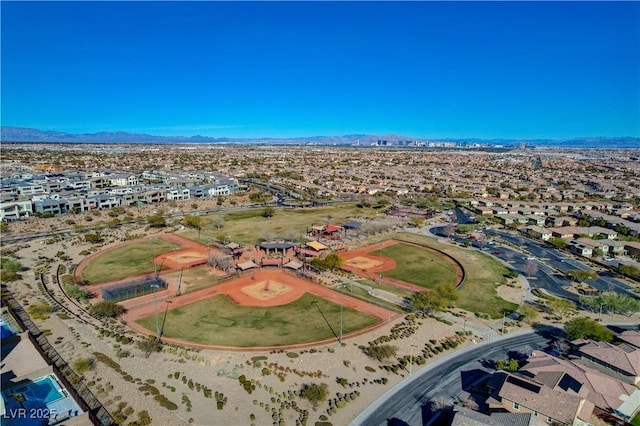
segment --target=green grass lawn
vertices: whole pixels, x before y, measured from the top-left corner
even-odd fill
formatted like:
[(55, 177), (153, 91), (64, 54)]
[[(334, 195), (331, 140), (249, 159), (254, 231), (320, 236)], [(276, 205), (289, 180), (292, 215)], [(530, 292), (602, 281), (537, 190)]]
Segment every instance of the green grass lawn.
[(108, 251), (93, 259), (85, 268), (82, 272), (82, 278), (85, 283), (90, 284), (97, 284), (103, 282), (120, 279), (130, 276), (154, 271), (154, 265), (152, 261), (154, 249), (156, 255), (174, 250), (178, 245), (174, 243), (158, 238), (154, 240), (142, 240)]
[[(289, 238), (293, 235), (299, 235), (314, 225), (322, 225), (328, 222), (336, 224), (341, 224), (349, 220), (356, 220), (360, 217), (373, 217), (380, 211), (369, 208), (359, 208), (354, 204), (347, 204), (343, 205), (317, 208), (281, 209), (277, 207), (274, 211), (274, 217), (266, 218), (262, 216), (264, 208), (260, 208), (240, 211), (216, 214), (208, 216), (202, 216), (203, 228), (200, 234), (200, 242), (209, 242), (220, 237), (225, 237), (232, 241), (250, 245), (255, 244), (265, 237), (276, 237)], [(198, 241), (198, 231), (190, 230), (180, 235), (195, 241)], [(223, 226), (217, 230), (213, 225), (215, 218), (223, 218)]]
[[(177, 338), (203, 344), (244, 347), (263, 346), (278, 346), (318, 341), (335, 337), (319, 310), (312, 302), (316, 303), (338, 336), (340, 332), (340, 305), (309, 294), (304, 294), (300, 299), (287, 305), (264, 308), (240, 306), (224, 295), (219, 295), (168, 311), (164, 329), (164, 336)], [(344, 307), (343, 312), (343, 334), (374, 324), (378, 319)], [(151, 315), (137, 322), (149, 330), (155, 330), (155, 316)], [(163, 322), (162, 314), (159, 314), (159, 324)]]
[(630, 423), (634, 426), (640, 426), (640, 413), (638, 413), (631, 421)]
[(457, 272), (455, 266), (438, 254), (412, 245), (399, 243), (370, 253), (372, 254), (389, 257), (396, 261), (396, 267), (392, 270), (382, 272), (383, 276), (392, 278), (427, 288), (434, 288), (442, 284), (448, 284), (455, 285), (457, 278)]
[(514, 311), (519, 305), (504, 300), (497, 295), (496, 288), (507, 281), (504, 275), (508, 272), (508, 268), (484, 253), (477, 250), (465, 249), (455, 246), (438, 243), (436, 239), (410, 233), (399, 233), (391, 236), (391, 238), (413, 242), (438, 249), (446, 253), (460, 262), (466, 273), (465, 281), (459, 290), (460, 299), (456, 302), (456, 306), (471, 312), (483, 312), (488, 314), (493, 318), (500, 318), (504, 311)]

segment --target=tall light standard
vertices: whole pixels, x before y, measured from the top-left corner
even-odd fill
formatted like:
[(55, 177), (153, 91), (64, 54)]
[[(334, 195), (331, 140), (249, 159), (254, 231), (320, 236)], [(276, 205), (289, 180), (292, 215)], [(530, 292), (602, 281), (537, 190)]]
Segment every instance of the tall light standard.
[(172, 302), (173, 301), (166, 300), (166, 306), (163, 319), (160, 335), (163, 335), (168, 311), (168, 307)]
[(156, 251), (155, 244), (156, 239), (154, 236), (152, 239), (152, 246), (153, 256), (152, 260), (154, 267), (154, 276), (157, 276), (157, 265), (155, 260), (156, 254), (155, 255)]
[(600, 305), (598, 321), (599, 322), (601, 323), (602, 321), (602, 313), (603, 303), (600, 303)]
[(343, 298), (344, 296), (341, 291), (340, 294), (340, 335), (339, 342), (342, 346), (343, 327)]
[(155, 322), (156, 327), (157, 341), (161, 340), (160, 339), (160, 330), (158, 320), (157, 302), (157, 298), (156, 291), (159, 286), (156, 281), (156, 283), (151, 285), (150, 287), (153, 288), (154, 302)]

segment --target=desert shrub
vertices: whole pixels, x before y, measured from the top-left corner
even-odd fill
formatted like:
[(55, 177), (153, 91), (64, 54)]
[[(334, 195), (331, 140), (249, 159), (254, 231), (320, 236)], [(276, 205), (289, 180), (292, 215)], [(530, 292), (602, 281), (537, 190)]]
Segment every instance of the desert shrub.
[(88, 357), (79, 357), (72, 362), (72, 369), (78, 373), (78, 374), (82, 374), (89, 371), (93, 369), (95, 365), (95, 359)]

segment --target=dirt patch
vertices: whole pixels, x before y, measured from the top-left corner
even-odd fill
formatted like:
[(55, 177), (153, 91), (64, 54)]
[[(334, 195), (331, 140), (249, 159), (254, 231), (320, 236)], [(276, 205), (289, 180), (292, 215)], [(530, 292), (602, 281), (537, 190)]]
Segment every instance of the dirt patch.
[(242, 292), (261, 301), (266, 301), (285, 294), (291, 290), (291, 287), (285, 285), (278, 281), (270, 280), (258, 282), (252, 285), (246, 286), (241, 289)]
[(373, 257), (363, 256), (359, 256), (346, 260), (345, 265), (360, 269), (367, 270), (377, 267), (385, 263), (384, 261), (379, 259), (374, 259)]
[(180, 250), (158, 256), (155, 259), (156, 264), (163, 265), (173, 269), (177, 269), (185, 267), (191, 267), (204, 264), (207, 262), (208, 258), (206, 251), (198, 251), (191, 249), (187, 250)]

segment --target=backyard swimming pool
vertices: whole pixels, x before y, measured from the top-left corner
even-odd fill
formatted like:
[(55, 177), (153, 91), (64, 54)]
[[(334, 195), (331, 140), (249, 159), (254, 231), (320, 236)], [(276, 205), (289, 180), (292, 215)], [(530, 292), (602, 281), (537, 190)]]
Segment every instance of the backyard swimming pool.
[(10, 325), (6, 324), (5, 320), (2, 318), (0, 318), (0, 339), (3, 339), (11, 336), (12, 335), (17, 334), (17, 331), (13, 329)]
[(54, 375), (49, 375), (25, 384), (20, 384), (3, 391), (3, 395), (5, 403), (5, 409), (8, 410), (22, 408), (30, 410), (45, 407), (49, 404), (60, 399), (68, 396), (67, 392), (61, 388)]

